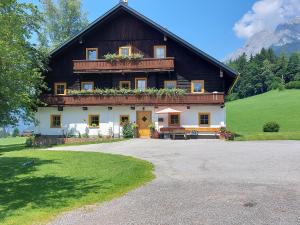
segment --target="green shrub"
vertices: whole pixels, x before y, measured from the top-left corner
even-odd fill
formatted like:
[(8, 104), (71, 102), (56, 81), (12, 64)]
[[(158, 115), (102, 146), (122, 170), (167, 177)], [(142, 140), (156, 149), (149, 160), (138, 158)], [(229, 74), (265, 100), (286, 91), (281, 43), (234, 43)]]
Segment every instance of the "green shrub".
[(18, 128), (14, 128), (12, 135), (12, 137), (16, 137), (19, 136), (19, 132), (20, 133)]
[(123, 137), (126, 138), (133, 138), (134, 136), (135, 128), (132, 123), (125, 123), (123, 127)]
[(265, 132), (279, 132), (280, 128), (280, 125), (278, 123), (274, 122), (269, 122), (265, 124), (264, 123), (263, 130)]
[(292, 81), (288, 83), (286, 85), (287, 90), (288, 89), (300, 89), (300, 81)]
[(34, 141), (34, 137), (30, 137), (26, 139), (25, 146), (28, 147), (33, 147)]
[(87, 132), (83, 134), (82, 137), (83, 138), (89, 138), (89, 133)]

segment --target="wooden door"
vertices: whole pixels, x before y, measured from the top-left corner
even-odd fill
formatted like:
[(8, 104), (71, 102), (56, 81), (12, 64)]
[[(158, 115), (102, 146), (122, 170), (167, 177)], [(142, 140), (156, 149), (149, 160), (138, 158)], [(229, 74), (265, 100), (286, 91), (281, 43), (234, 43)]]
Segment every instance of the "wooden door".
[(151, 135), (149, 126), (151, 125), (152, 121), (152, 115), (151, 111), (137, 111), (137, 120), (138, 132), (138, 136), (141, 138), (149, 138), (150, 136)]

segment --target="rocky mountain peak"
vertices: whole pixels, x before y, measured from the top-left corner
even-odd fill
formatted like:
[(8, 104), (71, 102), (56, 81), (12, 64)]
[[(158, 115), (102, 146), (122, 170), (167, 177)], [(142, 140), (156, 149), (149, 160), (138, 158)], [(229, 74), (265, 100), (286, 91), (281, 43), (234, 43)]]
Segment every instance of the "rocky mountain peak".
[(273, 48), (276, 53), (284, 52), (288, 54), (296, 51), (300, 51), (300, 16), (296, 16), (298, 17), (293, 18), (285, 23), (278, 25), (274, 31), (264, 30), (257, 33), (250, 38), (245, 44), (242, 48), (238, 49), (233, 53), (226, 57), (225, 61), (233, 60), (237, 58), (244, 53), (249, 57), (258, 53), (259, 53), (262, 48)]

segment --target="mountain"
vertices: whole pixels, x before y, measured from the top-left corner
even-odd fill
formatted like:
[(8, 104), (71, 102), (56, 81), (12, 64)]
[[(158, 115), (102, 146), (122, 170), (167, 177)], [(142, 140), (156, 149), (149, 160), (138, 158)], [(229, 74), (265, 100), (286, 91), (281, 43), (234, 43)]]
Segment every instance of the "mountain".
[(300, 15), (290, 20), (285, 23), (278, 25), (274, 31), (264, 30), (253, 35), (246, 43), (244, 47), (238, 49), (233, 53), (226, 57), (225, 61), (233, 60), (237, 58), (244, 53), (249, 57), (258, 53), (259, 53), (262, 48), (272, 48), (278, 55), (282, 52), (289, 54), (296, 51), (300, 51)]

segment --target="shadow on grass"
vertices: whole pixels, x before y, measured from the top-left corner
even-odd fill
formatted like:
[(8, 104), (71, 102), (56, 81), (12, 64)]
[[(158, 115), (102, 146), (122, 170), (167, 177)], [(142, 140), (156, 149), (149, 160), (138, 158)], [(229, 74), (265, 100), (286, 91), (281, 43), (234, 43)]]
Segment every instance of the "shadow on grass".
[[(57, 163), (55, 160), (44, 160), (22, 157), (0, 157), (0, 222), (18, 213), (23, 209), (25, 210), (21, 214), (26, 214), (26, 209), (31, 208), (36, 208), (40, 210), (46, 209), (58, 209), (69, 206), (75, 199), (79, 199), (92, 192), (102, 194), (108, 191), (113, 187), (110, 180), (97, 181), (97, 182), (87, 179), (76, 179), (68, 177), (58, 176), (50, 174), (45, 176), (39, 176), (33, 173), (42, 165)], [(30, 160), (35, 160), (34, 166), (22, 167), (22, 163)]]
[(26, 149), (25, 144), (12, 144), (10, 145), (0, 145), (0, 156), (2, 153), (16, 151), (20, 151)]

